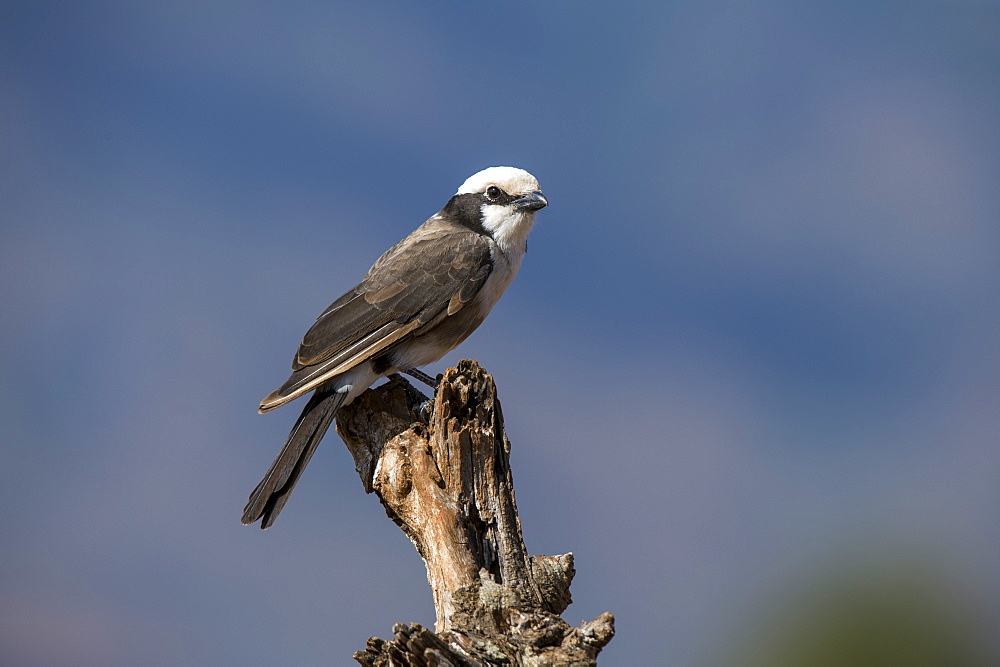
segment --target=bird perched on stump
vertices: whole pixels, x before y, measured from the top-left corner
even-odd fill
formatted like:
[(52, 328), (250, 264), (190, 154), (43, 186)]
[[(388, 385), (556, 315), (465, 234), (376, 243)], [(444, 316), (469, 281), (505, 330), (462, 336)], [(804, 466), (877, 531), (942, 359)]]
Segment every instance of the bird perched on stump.
[(361, 282), (331, 304), (307, 331), (292, 362), (292, 374), (281, 387), (262, 400), (258, 412), (265, 413), (311, 391), (311, 396), (266, 475), (250, 495), (241, 520), (248, 525), (260, 520), (262, 529), (272, 525), (340, 407), (353, 400), (380, 378), (401, 371), (428, 378), (415, 369), (436, 361), (457, 346), (479, 326), (515, 277), (527, 248), (526, 241), (537, 211), (548, 205), (536, 179), (526, 171), (510, 167), (490, 167), (468, 178), (442, 209), (378, 259)]

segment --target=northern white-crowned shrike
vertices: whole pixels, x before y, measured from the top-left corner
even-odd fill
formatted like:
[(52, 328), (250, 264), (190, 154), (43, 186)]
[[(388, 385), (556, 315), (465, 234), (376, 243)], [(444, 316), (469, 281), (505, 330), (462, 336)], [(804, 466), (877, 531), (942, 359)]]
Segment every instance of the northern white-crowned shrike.
[(241, 521), (247, 525), (261, 519), (261, 528), (268, 528), (282, 509), (301, 474), (340, 407), (357, 397), (379, 378), (401, 371), (410, 371), (437, 360), (456, 347), (479, 326), (518, 273), (536, 212), (548, 204), (535, 178), (525, 170), (509, 167), (491, 167), (469, 177), (442, 209), (378, 259), (361, 282), (328, 307), (305, 334), (292, 363), (292, 373), (286, 382), (260, 402), (259, 413), (270, 411), (306, 393), (313, 393), (267, 473), (251, 494)]

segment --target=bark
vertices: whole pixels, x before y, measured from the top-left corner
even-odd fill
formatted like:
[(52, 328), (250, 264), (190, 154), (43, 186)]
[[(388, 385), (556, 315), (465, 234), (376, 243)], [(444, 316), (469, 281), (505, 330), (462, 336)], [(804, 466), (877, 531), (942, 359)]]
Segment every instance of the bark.
[(403, 529), (425, 563), (437, 613), (434, 633), (416, 624), (395, 624), (393, 640), (370, 639), (366, 650), (355, 653), (355, 659), (365, 666), (478, 665), (595, 665), (597, 655), (614, 634), (613, 615), (606, 613), (574, 629), (559, 616), (571, 602), (569, 589), (574, 573), (572, 553), (560, 556), (529, 556), (523, 542), (509, 463), (510, 448), (493, 379), (475, 361), (463, 361), (442, 376), (432, 404), (399, 375), (340, 410), (336, 427), (352, 454), (366, 492), (376, 492), (390, 518)]

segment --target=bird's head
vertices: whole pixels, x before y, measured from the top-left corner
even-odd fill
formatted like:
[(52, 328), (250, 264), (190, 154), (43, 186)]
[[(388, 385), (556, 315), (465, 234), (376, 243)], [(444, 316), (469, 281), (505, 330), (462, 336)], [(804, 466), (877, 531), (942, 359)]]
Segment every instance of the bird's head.
[(534, 223), (534, 213), (549, 204), (540, 189), (537, 179), (525, 170), (511, 167), (490, 167), (471, 176), (461, 186), (450, 204), (456, 204), (456, 213), (467, 218), (466, 223), (472, 226), (479, 225), (507, 252), (523, 252), (526, 247), (526, 238)]

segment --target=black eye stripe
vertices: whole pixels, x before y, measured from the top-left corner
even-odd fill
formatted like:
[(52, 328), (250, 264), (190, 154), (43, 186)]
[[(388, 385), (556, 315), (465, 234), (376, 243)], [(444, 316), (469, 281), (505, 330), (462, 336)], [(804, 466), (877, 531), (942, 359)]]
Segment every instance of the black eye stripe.
[(504, 205), (508, 204), (516, 198), (510, 195), (500, 188), (494, 185), (486, 189), (482, 196), (487, 203)]

